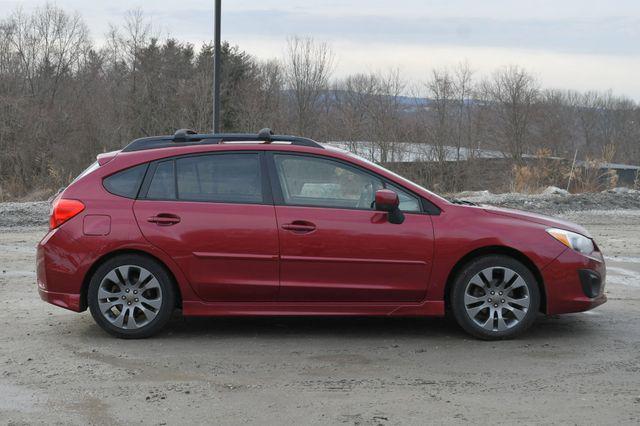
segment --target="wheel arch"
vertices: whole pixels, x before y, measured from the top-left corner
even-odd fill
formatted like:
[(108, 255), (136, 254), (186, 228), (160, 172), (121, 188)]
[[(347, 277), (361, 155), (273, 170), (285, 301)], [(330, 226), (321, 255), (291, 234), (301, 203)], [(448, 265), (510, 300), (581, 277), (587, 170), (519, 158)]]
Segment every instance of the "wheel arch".
[(491, 255), (502, 255), (510, 257), (521, 262), (531, 271), (535, 278), (540, 292), (540, 312), (546, 312), (547, 300), (544, 281), (541, 273), (537, 266), (532, 262), (530, 258), (520, 251), (510, 247), (493, 245), (495, 246), (487, 246), (475, 249), (465, 255), (457, 262), (449, 273), (446, 283), (444, 296), (445, 304), (445, 309), (450, 309), (450, 302), (451, 290), (455, 279), (465, 265), (478, 258)]
[(144, 256), (156, 262), (165, 269), (171, 280), (175, 293), (176, 308), (181, 308), (182, 304), (182, 294), (175, 275), (169, 267), (159, 258), (143, 250), (135, 249), (120, 249), (106, 254), (96, 260), (87, 271), (84, 277), (81, 288), (80, 297), (80, 310), (83, 311), (87, 309), (88, 305), (88, 296), (87, 296), (89, 284), (96, 270), (104, 263), (117, 256), (131, 254)]

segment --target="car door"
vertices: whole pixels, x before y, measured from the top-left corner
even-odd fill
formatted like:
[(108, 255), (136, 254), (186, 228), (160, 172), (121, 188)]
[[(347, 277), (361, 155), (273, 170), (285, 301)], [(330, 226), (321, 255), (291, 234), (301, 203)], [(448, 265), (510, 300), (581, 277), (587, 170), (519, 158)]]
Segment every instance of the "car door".
[(275, 214), (268, 183), (264, 178), (262, 154), (254, 152), (237, 153), (221, 153), (180, 157), (152, 164), (141, 190), (141, 196), (134, 204), (135, 216), (146, 239), (167, 253), (178, 263), (196, 292), (202, 299), (212, 301), (272, 301), (277, 294), (279, 285), (278, 262), (278, 238)]
[[(270, 153), (269, 157), (280, 240), (280, 300), (290, 301), (339, 302), (370, 301), (389, 302), (422, 300), (425, 295), (433, 258), (433, 230), (430, 216), (422, 212), (420, 198), (359, 167), (327, 157), (284, 153)], [(404, 224), (392, 224), (387, 221), (387, 213), (372, 210), (376, 191), (384, 187), (397, 191), (405, 214)]]

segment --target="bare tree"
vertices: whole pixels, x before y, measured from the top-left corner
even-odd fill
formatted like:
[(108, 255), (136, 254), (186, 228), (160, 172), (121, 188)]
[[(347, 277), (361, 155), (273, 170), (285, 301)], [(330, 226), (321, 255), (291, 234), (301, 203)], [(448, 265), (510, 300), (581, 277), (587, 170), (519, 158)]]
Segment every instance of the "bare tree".
[[(405, 84), (398, 70), (391, 70), (385, 73), (358, 74), (348, 77), (334, 86), (333, 99), (336, 105), (335, 109), (336, 116), (331, 121), (339, 124), (340, 130), (334, 133), (348, 142), (350, 149), (356, 150), (370, 159), (384, 162), (397, 160), (399, 154), (397, 142), (406, 141), (407, 131), (402, 115), (404, 108), (402, 102), (402, 95), (405, 88)], [(359, 141), (367, 141), (369, 152), (362, 152), (362, 147), (358, 146)]]
[(356, 74), (334, 84), (333, 97), (336, 109), (334, 121), (335, 125), (334, 135), (347, 143), (350, 150), (357, 150), (371, 160), (375, 160), (375, 151), (369, 147), (369, 153), (364, 153), (358, 145), (363, 140), (370, 141), (373, 136), (371, 110), (370, 105), (377, 92), (377, 80), (374, 75)]
[(600, 107), (602, 103), (601, 96), (599, 93), (591, 91), (583, 94), (575, 93), (570, 93), (570, 102), (576, 110), (579, 125), (584, 142), (584, 153), (588, 155), (597, 152), (596, 147), (598, 143), (598, 124), (600, 113)]
[(22, 72), (27, 84), (27, 88), (33, 96), (42, 96), (46, 91), (50, 102), (55, 98), (62, 78), (77, 69), (78, 63), (88, 47), (88, 30), (78, 14), (68, 15), (63, 10), (47, 3), (42, 9), (38, 9), (33, 15), (28, 16), (18, 9), (4, 26), (10, 43), (20, 61)]
[(426, 157), (435, 162), (431, 172), (432, 178), (440, 182), (440, 189), (447, 190), (454, 190), (462, 186), (463, 174), (454, 169), (461, 165), (460, 161), (468, 159), (470, 150), (466, 151), (463, 157), (461, 149), (474, 147), (478, 142), (473, 101), (474, 89), (473, 74), (468, 64), (462, 63), (452, 69), (440, 69), (434, 70), (425, 85), (425, 93), (418, 92), (414, 95), (419, 99), (425, 98), (429, 100), (425, 108), (417, 108), (417, 113), (419, 117), (416, 142), (424, 141), (428, 143), (428, 149), (424, 149)]
[[(224, 61), (222, 100), (224, 131), (252, 132), (267, 126), (324, 140), (347, 140), (351, 148), (375, 161), (393, 163), (392, 168), (408, 158), (404, 140), (436, 147), (427, 154), (438, 164), (406, 169), (410, 176), (441, 190), (454, 191), (470, 187), (474, 182), (464, 180), (465, 171), (475, 164), (464, 160), (480, 148), (496, 147), (516, 160), (542, 149), (557, 156), (570, 157), (579, 149), (579, 158), (599, 163), (610, 161), (640, 164), (640, 108), (636, 102), (610, 93), (578, 93), (540, 90), (536, 79), (519, 67), (502, 68), (478, 86), (468, 64), (433, 72), (411, 99), (407, 97), (407, 84), (399, 70), (373, 73), (366, 71), (332, 81), (333, 56), (327, 45), (308, 39), (291, 39), (284, 61), (260, 61), (238, 48), (224, 42), (221, 53)], [(49, 5), (28, 13), (18, 10), (0, 22), (0, 198), (19, 196), (31, 191), (54, 190), (67, 183), (101, 151), (118, 149), (139, 135), (173, 133), (176, 128), (189, 127), (199, 130), (211, 129), (212, 44), (196, 47), (176, 39), (155, 37), (151, 26), (140, 10), (131, 12), (121, 24), (110, 28), (104, 44), (98, 49), (88, 38), (86, 27), (79, 16)]]
[(535, 110), (534, 124), (535, 130), (535, 134), (532, 140), (532, 147), (539, 151), (562, 156), (571, 157), (577, 148), (572, 142), (576, 140), (575, 132), (575, 123), (577, 119), (574, 107), (572, 106), (567, 93), (557, 90), (543, 90), (540, 94)]
[(460, 151), (462, 147), (475, 147), (477, 143), (477, 138), (475, 126), (474, 103), (473, 97), (476, 91), (475, 84), (473, 80), (473, 72), (468, 62), (461, 62), (454, 70), (453, 82), (454, 86), (457, 106), (456, 134), (454, 141), (456, 152), (456, 159), (460, 161)]
[(124, 34), (119, 38), (119, 42), (122, 47), (125, 57), (126, 62), (130, 68), (132, 79), (131, 77), (132, 90), (135, 94), (136, 90), (137, 77), (141, 51), (147, 44), (149, 40), (151, 31), (151, 25), (146, 18), (142, 10), (138, 8), (127, 12), (125, 19), (124, 30)]
[(241, 97), (244, 101), (245, 113), (239, 118), (242, 128), (248, 131), (256, 131), (261, 128), (267, 127), (278, 130), (280, 132), (289, 132), (290, 130), (286, 118), (282, 113), (286, 108), (284, 94), (284, 76), (282, 64), (276, 59), (256, 64), (256, 77), (243, 87), (243, 93)]
[(456, 124), (453, 114), (456, 108), (456, 103), (454, 82), (448, 70), (433, 70), (431, 79), (427, 82), (428, 96), (431, 101), (431, 112), (434, 117), (433, 123), (429, 126), (431, 131), (427, 133), (429, 136), (429, 141), (436, 161), (443, 164), (447, 159), (448, 149), (453, 145), (455, 137), (455, 128)]
[(378, 74), (373, 77), (374, 81), (377, 81), (377, 89), (370, 106), (370, 113), (372, 120), (372, 127), (373, 135), (370, 140), (375, 143), (380, 151), (380, 162), (395, 161), (397, 146), (397, 142), (405, 141), (406, 131), (403, 125), (401, 116), (403, 109), (401, 102), (402, 95), (405, 87), (405, 83), (401, 77), (399, 70), (395, 69), (387, 72)]
[(502, 148), (510, 157), (519, 162), (526, 150), (531, 134), (531, 125), (535, 106), (539, 93), (539, 87), (537, 81), (523, 69), (516, 66), (511, 66), (495, 72), (491, 79), (484, 82), (483, 87), (483, 94), (486, 100), (492, 103), (494, 110), (496, 122), (496, 135)]
[(315, 125), (317, 119), (317, 114), (322, 96), (326, 94), (329, 86), (329, 80), (333, 66), (333, 55), (327, 43), (317, 43), (311, 38), (296, 38), (288, 40), (285, 62), (286, 66), (285, 71), (287, 86), (291, 93), (297, 133), (315, 136), (317, 132)]

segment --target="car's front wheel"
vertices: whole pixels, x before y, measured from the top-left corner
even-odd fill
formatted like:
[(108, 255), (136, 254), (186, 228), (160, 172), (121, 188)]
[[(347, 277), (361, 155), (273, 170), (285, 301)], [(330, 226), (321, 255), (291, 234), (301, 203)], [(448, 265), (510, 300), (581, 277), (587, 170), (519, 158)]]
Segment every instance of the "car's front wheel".
[(453, 285), (450, 301), (452, 311), (459, 325), (466, 331), (476, 337), (489, 340), (511, 338), (523, 332), (531, 326), (535, 320), (540, 306), (540, 292), (535, 277), (525, 265), (511, 257), (499, 255), (492, 255), (476, 259), (464, 266), (457, 276)]
[(169, 320), (173, 311), (175, 296), (170, 276), (162, 266), (152, 259), (136, 254), (128, 254), (112, 258), (97, 268), (90, 282), (87, 295), (89, 308), (94, 319), (103, 329), (111, 334), (121, 338), (143, 338), (151, 336), (161, 330)]

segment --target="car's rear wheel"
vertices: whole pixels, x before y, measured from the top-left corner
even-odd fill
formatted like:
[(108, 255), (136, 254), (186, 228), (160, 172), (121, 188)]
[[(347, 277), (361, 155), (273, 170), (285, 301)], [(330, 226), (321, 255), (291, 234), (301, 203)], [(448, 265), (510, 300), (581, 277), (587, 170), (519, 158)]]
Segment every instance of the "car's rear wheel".
[(173, 310), (175, 297), (171, 279), (164, 268), (155, 261), (144, 256), (133, 254), (115, 257), (102, 264), (95, 272), (90, 282), (87, 295), (89, 308), (94, 319), (103, 329), (111, 334), (121, 338), (143, 338), (151, 336), (161, 330), (166, 324), (170, 318)]
[(476, 259), (464, 266), (457, 276), (453, 285), (451, 297), (451, 309), (459, 325), (466, 331), (476, 337), (487, 340), (512, 338), (527, 330), (536, 319), (540, 304), (540, 293), (536, 279), (530, 270), (522, 263), (508, 256), (492, 255)]

